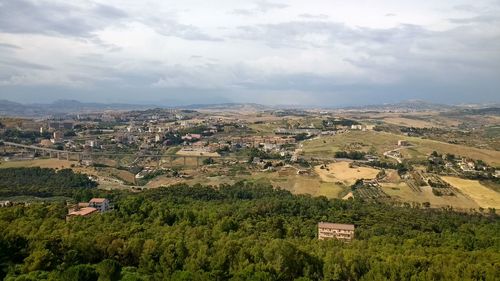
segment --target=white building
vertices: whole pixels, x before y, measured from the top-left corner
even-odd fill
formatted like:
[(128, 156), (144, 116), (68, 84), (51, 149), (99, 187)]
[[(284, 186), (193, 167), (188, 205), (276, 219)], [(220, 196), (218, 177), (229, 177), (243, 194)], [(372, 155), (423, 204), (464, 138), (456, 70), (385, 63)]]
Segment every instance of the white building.
[(105, 198), (92, 198), (89, 202), (89, 207), (95, 208), (100, 212), (104, 212), (108, 210), (109, 210), (109, 200)]

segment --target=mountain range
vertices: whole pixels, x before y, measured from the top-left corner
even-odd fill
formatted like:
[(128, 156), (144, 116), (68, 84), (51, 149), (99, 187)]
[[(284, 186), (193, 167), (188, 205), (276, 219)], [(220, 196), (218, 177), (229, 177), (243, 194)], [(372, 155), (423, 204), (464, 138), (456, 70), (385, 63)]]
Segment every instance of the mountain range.
[[(165, 106), (137, 104), (113, 103), (108, 104), (104, 103), (86, 103), (73, 100), (58, 100), (54, 102), (45, 104), (36, 103), (30, 104), (25, 104), (4, 100), (0, 100), (0, 116), (35, 117), (49, 116), (67, 113), (74, 113), (97, 112), (107, 110), (142, 110), (161, 107), (162, 108), (171, 108), (199, 110), (221, 110), (245, 112), (256, 111), (263, 111), (281, 109), (290, 109), (290, 106), (281, 106), (277, 105), (271, 106), (254, 103), (231, 103), (209, 104), (194, 104), (190, 105), (169, 107)], [(411, 111), (447, 110), (460, 109), (472, 109), (494, 107), (499, 105), (485, 104), (471, 104), (453, 105), (437, 104), (419, 100), (408, 100), (397, 103), (376, 105), (343, 107), (334, 109), (374, 111), (408, 110)], [(328, 110), (334, 108), (324, 108)]]

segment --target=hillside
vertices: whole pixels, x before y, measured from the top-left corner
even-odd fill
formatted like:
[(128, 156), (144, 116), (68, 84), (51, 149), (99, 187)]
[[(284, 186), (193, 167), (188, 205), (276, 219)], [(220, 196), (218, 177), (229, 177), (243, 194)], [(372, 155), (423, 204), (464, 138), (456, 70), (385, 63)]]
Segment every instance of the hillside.
[[(0, 208), (0, 260), (0, 277), (9, 280), (112, 280), (386, 280), (475, 280), (480, 273), (481, 280), (498, 280), (499, 242), (497, 238), (500, 221), (496, 215), (462, 214), (446, 210), (435, 210), (393, 206), (356, 201), (327, 200), (323, 197), (296, 196), (264, 186), (239, 183), (216, 190), (209, 187), (179, 185), (136, 194), (112, 192), (100, 194), (109, 198), (116, 204), (114, 211), (65, 221), (65, 205), (56, 203)], [(315, 237), (319, 220), (355, 224), (355, 239), (350, 243), (329, 240), (321, 241)]]

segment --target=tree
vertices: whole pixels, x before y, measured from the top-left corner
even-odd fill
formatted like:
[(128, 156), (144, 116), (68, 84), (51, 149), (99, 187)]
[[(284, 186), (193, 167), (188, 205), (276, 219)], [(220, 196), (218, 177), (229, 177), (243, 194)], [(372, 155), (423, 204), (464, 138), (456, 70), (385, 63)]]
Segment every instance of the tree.
[(121, 268), (120, 264), (116, 261), (115, 260), (105, 259), (97, 265), (96, 270), (98, 272), (99, 276), (98, 281), (115, 281), (120, 280), (121, 274)]
[(214, 159), (211, 157), (203, 159), (203, 164), (206, 165), (210, 165), (215, 163)]
[(97, 281), (99, 276), (98, 275), (94, 268), (90, 265), (84, 264), (79, 264), (81, 265), (76, 265), (68, 268), (67, 270), (63, 272), (62, 277), (63, 280), (82, 281)]

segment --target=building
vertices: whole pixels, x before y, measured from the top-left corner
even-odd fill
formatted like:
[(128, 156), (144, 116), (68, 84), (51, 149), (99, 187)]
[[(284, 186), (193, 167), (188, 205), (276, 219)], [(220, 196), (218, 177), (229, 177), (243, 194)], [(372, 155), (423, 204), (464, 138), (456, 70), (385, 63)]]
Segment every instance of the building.
[(53, 137), (54, 143), (55, 143), (59, 142), (63, 140), (64, 134), (60, 131), (56, 131), (53, 133)]
[(186, 134), (186, 135), (182, 137), (182, 140), (190, 141), (194, 141), (199, 140), (202, 138), (201, 134)]
[(86, 146), (91, 147), (93, 148), (98, 147), (98, 141), (96, 140), (86, 140), (85, 143)]
[(72, 210), (71, 209), (66, 217), (67, 220), (71, 219), (73, 217), (81, 216), (85, 217), (99, 212), (98, 209), (91, 207), (82, 207), (84, 208), (79, 208)]
[(105, 198), (92, 198), (89, 202), (89, 207), (91, 207), (95, 208), (100, 212), (104, 212), (108, 210), (109, 210), (109, 200)]
[(398, 146), (407, 146), (409, 145), (408, 141), (404, 140), (398, 140)]
[(162, 136), (160, 134), (156, 134), (155, 137), (155, 142), (157, 142), (157, 143), (162, 141)]
[(353, 125), (355, 124), (351, 125), (351, 130), (361, 130), (363, 129), (362, 125), (356, 124), (358, 125)]
[(323, 222), (318, 222), (318, 239), (320, 240), (333, 239), (337, 239), (348, 242), (354, 238), (355, 226), (351, 224), (342, 224)]
[(73, 122), (69, 121), (62, 121), (64, 122), (58, 121), (51, 121), (47, 123), (50, 130), (70, 130), (74, 128), (74, 126)]

